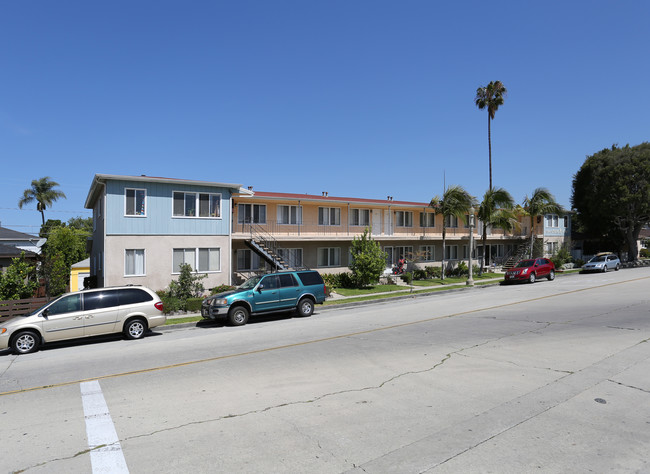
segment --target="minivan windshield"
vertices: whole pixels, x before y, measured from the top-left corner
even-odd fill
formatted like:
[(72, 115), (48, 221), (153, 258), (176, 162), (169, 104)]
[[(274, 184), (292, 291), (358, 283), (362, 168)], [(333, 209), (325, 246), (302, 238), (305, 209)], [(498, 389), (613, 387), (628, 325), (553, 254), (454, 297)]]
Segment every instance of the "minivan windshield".
[(242, 284), (239, 288), (245, 290), (253, 289), (259, 282), (262, 278), (260, 276), (256, 276), (249, 279)]
[(48, 302), (29, 313), (24, 314), (23, 316), (31, 316), (36, 314), (43, 310), (46, 307), (51, 305), (55, 302), (62, 298), (63, 295), (53, 300)]

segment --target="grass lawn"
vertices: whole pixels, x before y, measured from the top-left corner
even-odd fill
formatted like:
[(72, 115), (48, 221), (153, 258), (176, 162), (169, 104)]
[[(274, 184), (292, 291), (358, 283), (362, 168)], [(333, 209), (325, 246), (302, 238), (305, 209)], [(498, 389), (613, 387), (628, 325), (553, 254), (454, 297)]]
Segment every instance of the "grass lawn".
[(360, 289), (337, 288), (339, 287), (332, 288), (336, 293), (343, 296), (362, 296), (376, 293), (380, 293), (396, 291), (408, 289), (407, 287), (399, 285), (376, 285), (371, 287)]

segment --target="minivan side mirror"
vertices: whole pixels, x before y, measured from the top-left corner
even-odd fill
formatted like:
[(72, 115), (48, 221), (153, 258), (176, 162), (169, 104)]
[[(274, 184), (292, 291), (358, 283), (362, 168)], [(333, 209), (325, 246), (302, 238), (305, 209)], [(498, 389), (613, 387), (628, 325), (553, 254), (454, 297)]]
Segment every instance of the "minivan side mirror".
[(260, 284), (259, 286), (258, 284), (257, 291), (260, 292), (264, 289), (264, 285), (263, 284)]
[(47, 318), (49, 311), (50, 310), (46, 309), (40, 314), (45, 318)]

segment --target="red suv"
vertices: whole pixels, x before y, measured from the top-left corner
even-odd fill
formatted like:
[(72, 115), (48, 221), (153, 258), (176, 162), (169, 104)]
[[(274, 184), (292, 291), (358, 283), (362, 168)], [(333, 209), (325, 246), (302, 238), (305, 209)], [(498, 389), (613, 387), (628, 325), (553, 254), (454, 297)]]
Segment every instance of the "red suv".
[(516, 266), (505, 273), (505, 278), (504, 282), (507, 283), (518, 281), (527, 281), (533, 284), (537, 279), (545, 277), (550, 281), (555, 280), (555, 268), (553, 262), (545, 258), (537, 258), (535, 259), (528, 259), (519, 261)]

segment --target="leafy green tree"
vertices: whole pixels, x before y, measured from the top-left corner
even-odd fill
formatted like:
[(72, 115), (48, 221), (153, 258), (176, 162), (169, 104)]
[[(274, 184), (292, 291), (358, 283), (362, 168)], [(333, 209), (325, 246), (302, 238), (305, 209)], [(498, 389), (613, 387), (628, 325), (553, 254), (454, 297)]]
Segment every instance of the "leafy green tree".
[(449, 221), (451, 217), (455, 217), (460, 220), (464, 219), (466, 214), (468, 214), (470, 209), (474, 204), (474, 197), (469, 194), (462, 186), (456, 185), (447, 188), (442, 197), (436, 196), (431, 200), (429, 206), (433, 208), (435, 213), (443, 216), (443, 224), (442, 243), (443, 247), (442, 262), (442, 279), (444, 279), (445, 273), (446, 229)]
[(479, 206), (477, 215), (483, 224), (482, 236), (483, 256), (483, 262), (480, 266), (478, 275), (482, 275), (483, 268), (489, 264), (489, 255), (486, 249), (487, 233), (487, 227), (493, 227), (500, 228), (506, 231), (510, 231), (518, 226), (518, 221), (514, 209), (515, 203), (510, 193), (503, 188), (491, 188), (486, 191)]
[(352, 272), (354, 282), (357, 287), (362, 288), (378, 281), (386, 266), (386, 253), (382, 251), (379, 243), (372, 238), (367, 227), (359, 238), (355, 237), (352, 242), (350, 249), (352, 260), (349, 267)]
[(178, 280), (171, 280), (169, 287), (169, 295), (174, 298), (180, 301), (183, 309), (185, 309), (185, 306), (188, 299), (202, 296), (205, 290), (204, 286), (200, 281), (207, 277), (207, 274), (200, 275), (192, 272), (192, 267), (188, 264), (181, 264)]
[(45, 223), (44, 213), (45, 209), (52, 206), (52, 204), (60, 198), (66, 198), (65, 194), (61, 191), (54, 188), (60, 185), (56, 182), (51, 180), (50, 177), (44, 177), (37, 180), (33, 180), (31, 183), (31, 188), (24, 190), (23, 196), (18, 203), (20, 209), (26, 204), (36, 201), (37, 203), (37, 210), (41, 213), (43, 226)]
[(489, 189), (492, 189), (492, 168), (491, 145), (491, 122), (494, 118), (499, 106), (503, 105), (505, 96), (507, 92), (506, 88), (501, 81), (491, 81), (487, 86), (478, 88), (476, 92), (475, 103), (479, 110), (487, 109), (488, 115), (488, 133), (489, 155)]
[(4, 272), (0, 271), (0, 300), (9, 300), (24, 299), (32, 297), (39, 286), (35, 266), (29, 264), (25, 259), (25, 254), (23, 251), (20, 257), (12, 259), (12, 263)]
[(535, 219), (546, 214), (559, 214), (564, 212), (562, 206), (557, 203), (553, 195), (545, 188), (541, 187), (535, 189), (530, 197), (526, 196), (523, 202), (523, 209), (526, 215), (530, 217), (530, 256), (534, 256), (534, 246), (535, 236), (534, 229)]
[(92, 235), (93, 225), (93, 221), (92, 217), (85, 218), (79, 217), (69, 218), (67, 225), (68, 227), (86, 232), (88, 235)]
[(576, 210), (579, 224), (582, 231), (593, 237), (610, 241), (620, 250), (627, 246), (629, 262), (635, 260), (638, 252), (637, 243), (641, 229), (650, 221), (650, 143), (645, 142), (636, 146), (627, 146), (620, 148), (614, 145), (611, 149), (605, 149), (587, 158), (573, 179), (572, 207)]
[[(69, 283), (70, 269), (72, 265), (88, 257), (86, 250), (87, 233), (85, 231), (62, 226), (49, 226), (46, 242), (42, 249), (43, 264), (42, 268), (42, 272), (46, 282), (46, 291), (49, 296), (56, 296), (64, 292)], [(53, 223), (49, 219), (47, 224)]]

